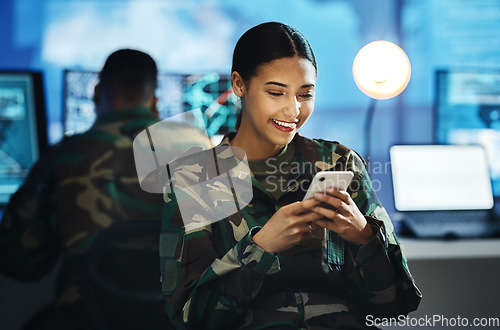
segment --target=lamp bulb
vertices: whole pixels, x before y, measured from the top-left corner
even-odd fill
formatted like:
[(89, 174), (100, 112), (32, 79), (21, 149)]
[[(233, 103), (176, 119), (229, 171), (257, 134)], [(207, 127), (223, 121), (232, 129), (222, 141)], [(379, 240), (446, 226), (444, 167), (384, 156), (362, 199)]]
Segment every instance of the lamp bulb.
[(405, 52), (398, 46), (392, 42), (380, 40), (372, 42), (364, 46), (357, 54), (353, 63), (353, 76), (356, 84), (361, 91), (372, 98), (379, 99), (388, 99), (397, 96), (405, 89), (409, 82), (411, 74), (411, 67), (410, 62)]

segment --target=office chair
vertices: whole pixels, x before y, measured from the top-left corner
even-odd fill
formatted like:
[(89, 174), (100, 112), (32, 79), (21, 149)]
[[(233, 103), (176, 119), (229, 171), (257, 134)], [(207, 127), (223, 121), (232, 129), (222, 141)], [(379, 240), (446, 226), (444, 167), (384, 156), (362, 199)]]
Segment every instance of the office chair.
[(159, 238), (161, 225), (161, 221), (127, 221), (115, 224), (101, 232), (90, 249), (83, 278), (83, 288), (82, 297), (88, 312), (91, 321), (96, 329), (105, 330), (118, 329), (122, 330), (131, 329), (172, 329), (164, 308), (164, 299), (161, 291), (159, 259)]

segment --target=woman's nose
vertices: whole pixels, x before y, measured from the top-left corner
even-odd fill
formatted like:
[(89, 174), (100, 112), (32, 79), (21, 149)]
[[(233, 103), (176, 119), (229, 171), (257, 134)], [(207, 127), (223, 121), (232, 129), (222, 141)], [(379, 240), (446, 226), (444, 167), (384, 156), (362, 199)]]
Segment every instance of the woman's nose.
[(289, 119), (293, 120), (297, 118), (300, 113), (300, 103), (295, 96), (293, 98), (290, 103), (285, 109), (285, 111)]

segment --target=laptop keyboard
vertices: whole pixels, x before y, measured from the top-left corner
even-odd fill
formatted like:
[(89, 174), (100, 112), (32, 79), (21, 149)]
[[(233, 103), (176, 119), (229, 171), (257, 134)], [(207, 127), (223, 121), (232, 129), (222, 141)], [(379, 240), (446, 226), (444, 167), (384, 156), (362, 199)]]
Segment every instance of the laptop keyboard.
[(487, 211), (460, 211), (422, 212), (418, 212), (407, 214), (413, 221), (418, 222), (422, 224), (433, 224), (440, 225), (444, 223), (466, 223), (470, 222), (483, 221), (488, 218), (487, 215)]

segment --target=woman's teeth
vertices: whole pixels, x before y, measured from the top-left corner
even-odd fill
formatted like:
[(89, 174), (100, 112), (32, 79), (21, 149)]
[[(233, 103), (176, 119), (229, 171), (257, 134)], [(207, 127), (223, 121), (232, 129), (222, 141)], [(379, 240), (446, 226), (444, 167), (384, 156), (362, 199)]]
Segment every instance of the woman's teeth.
[(296, 123), (289, 123), (280, 121), (273, 119), (272, 118), (273, 122), (274, 122), (278, 125), (285, 127), (294, 128), (296, 127)]

